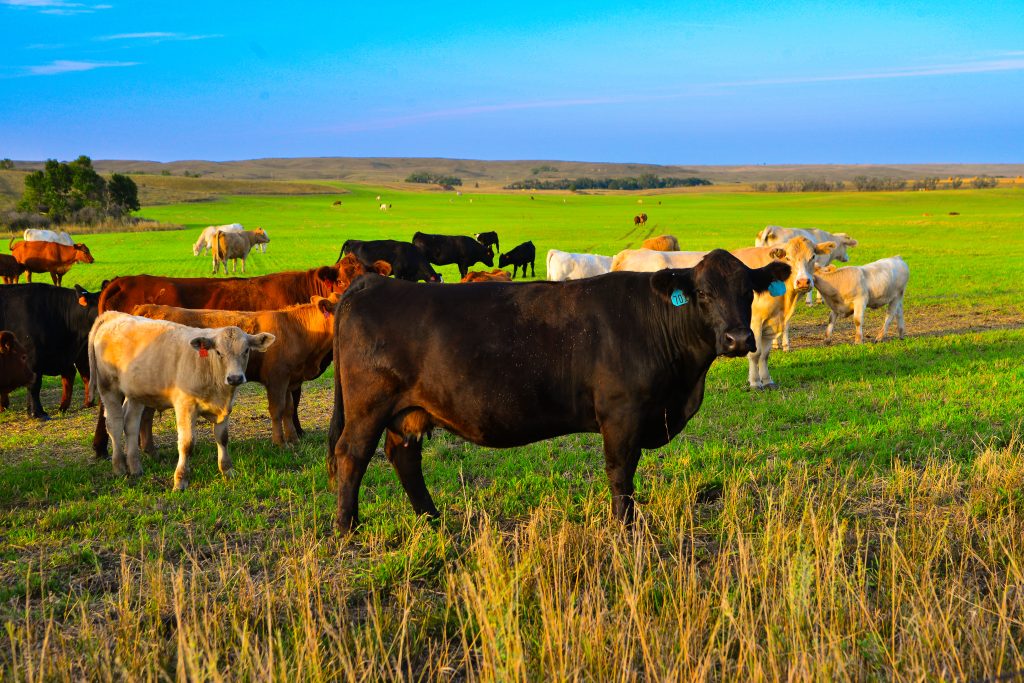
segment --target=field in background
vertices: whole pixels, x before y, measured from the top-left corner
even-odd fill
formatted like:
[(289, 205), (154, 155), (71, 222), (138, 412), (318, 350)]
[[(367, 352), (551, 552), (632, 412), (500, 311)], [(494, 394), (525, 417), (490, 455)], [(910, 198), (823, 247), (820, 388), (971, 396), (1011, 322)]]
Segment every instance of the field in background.
[[(747, 246), (766, 223), (846, 231), (862, 243), (851, 252), (853, 264), (901, 253), (912, 268), (905, 312), (910, 339), (863, 346), (821, 346), (825, 309), (800, 307), (794, 341), (805, 348), (771, 356), (778, 392), (747, 394), (745, 359), (716, 361), (702, 411), (668, 447), (645, 453), (637, 478), (643, 521), (632, 537), (611, 521), (599, 437), (571, 436), (506, 451), (479, 448), (440, 432), (425, 447), (425, 473), (444, 518), (434, 525), (415, 518), (384, 456), (372, 462), (361, 493), (364, 528), (351, 542), (332, 536), (334, 498), (326, 489), (324, 437), (332, 399), (329, 375), (307, 386), (301, 417), (310, 432), (294, 451), (273, 448), (262, 388), (244, 386), (232, 420), (232, 451), (238, 477), (226, 483), (217, 475), (211, 434), (201, 428), (190, 491), (171, 495), (174, 430), (169, 412), (158, 421), (159, 454), (137, 482), (120, 481), (88, 452), (94, 413), (77, 408), (43, 425), (23, 421), (24, 391), (12, 396), (14, 410), (0, 415), (0, 612), (7, 626), (0, 662), (13, 678), (266, 678), (395, 678), (512, 680), (728, 678), (971, 678), (1024, 668), (1024, 415), (1024, 311), (1019, 274), (1024, 263), (1024, 204), (1015, 190), (777, 195), (716, 193), (646, 196), (416, 194), (347, 185), (348, 195), (249, 197), (147, 208), (146, 216), (189, 226), (185, 232), (94, 235), (87, 242), (98, 261), (72, 269), (66, 280), (92, 286), (115, 274), (207, 275), (210, 260), (191, 257), (191, 244), (205, 225), (237, 221), (269, 230), (269, 251), (251, 256), (249, 275), (333, 263), (345, 238), (409, 238), (417, 230), (460, 234), (496, 229), (506, 250), (526, 238), (538, 245), (538, 278), (547, 248), (614, 254), (651, 234), (674, 233), (686, 249)], [(631, 216), (644, 211), (651, 217), (645, 230), (635, 229)], [(54, 407), (59, 387), (50, 380), (43, 405)], [(872, 334), (882, 320), (875, 311), (866, 324)], [(847, 320), (839, 339), (853, 337)]]

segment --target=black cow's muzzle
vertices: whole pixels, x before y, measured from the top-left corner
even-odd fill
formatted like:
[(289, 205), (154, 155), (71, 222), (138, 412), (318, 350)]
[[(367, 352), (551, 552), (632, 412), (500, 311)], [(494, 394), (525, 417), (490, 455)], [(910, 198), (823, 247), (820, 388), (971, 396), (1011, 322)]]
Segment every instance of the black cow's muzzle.
[(756, 345), (753, 333), (749, 328), (745, 329), (741, 329), (728, 331), (724, 333), (720, 340), (720, 355), (735, 357), (742, 356), (756, 351)]

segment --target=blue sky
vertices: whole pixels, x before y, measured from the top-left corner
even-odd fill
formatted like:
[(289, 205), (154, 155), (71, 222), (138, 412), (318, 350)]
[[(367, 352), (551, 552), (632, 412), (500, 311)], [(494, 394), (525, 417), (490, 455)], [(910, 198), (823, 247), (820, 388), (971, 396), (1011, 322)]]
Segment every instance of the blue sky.
[(0, 156), (18, 159), (71, 158), (84, 153), (96, 158), (227, 160), (274, 156), (435, 156), (492, 159), (546, 159), (698, 164), (965, 162), (1024, 162), (1024, 0), (985, 3), (925, 2), (571, 2), (208, 2), (141, 0), (0, 0)]

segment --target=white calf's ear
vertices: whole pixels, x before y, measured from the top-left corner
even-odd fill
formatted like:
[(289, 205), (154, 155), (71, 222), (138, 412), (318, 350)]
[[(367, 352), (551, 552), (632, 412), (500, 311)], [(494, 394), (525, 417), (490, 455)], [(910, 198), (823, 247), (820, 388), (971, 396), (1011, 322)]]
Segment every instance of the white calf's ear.
[(250, 349), (251, 351), (264, 352), (276, 341), (275, 335), (268, 333), (262, 333), (255, 335), (247, 335)]
[(832, 252), (836, 247), (836, 243), (832, 241), (827, 241), (818, 244), (814, 246), (815, 253), (820, 254), (828, 254)]

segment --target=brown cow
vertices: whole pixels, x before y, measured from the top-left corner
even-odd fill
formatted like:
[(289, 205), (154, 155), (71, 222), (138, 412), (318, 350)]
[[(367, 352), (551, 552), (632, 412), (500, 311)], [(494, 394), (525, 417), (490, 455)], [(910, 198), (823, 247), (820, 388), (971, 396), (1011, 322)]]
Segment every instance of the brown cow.
[(264, 353), (250, 354), (245, 372), (247, 379), (262, 384), (267, 390), (269, 412), (272, 422), (272, 441), (278, 445), (297, 442), (299, 437), (294, 428), (295, 407), (292, 393), (301, 387), (302, 382), (315, 379), (321, 374), (325, 359), (331, 355), (333, 335), (333, 312), (339, 296), (333, 293), (329, 299), (314, 295), (310, 303), (293, 306), (282, 310), (250, 312), (189, 309), (149, 304), (137, 306), (132, 311), (133, 315), (174, 322), (191, 327), (205, 328), (237, 327), (249, 334), (271, 333), (278, 341)]
[(641, 248), (658, 251), (681, 251), (679, 243), (676, 237), (672, 235), (661, 235), (661, 236), (649, 238), (643, 241)]
[(12, 256), (7, 254), (0, 254), (0, 277), (2, 277), (4, 284), (16, 284), (20, 279), (21, 274), (25, 271), (25, 267)]
[(263, 245), (269, 243), (269, 238), (261, 227), (253, 231), (231, 232), (219, 231), (215, 234), (212, 252), (213, 266), (213, 273), (216, 274), (221, 263), (224, 268), (224, 274), (227, 275), (228, 261), (232, 260), (232, 273), (237, 272), (237, 264), (240, 259), (242, 263), (242, 272), (245, 272), (247, 256), (254, 245)]
[(460, 281), (463, 283), (484, 282), (493, 281), (511, 281), (511, 276), (507, 271), (500, 269), (495, 269), (489, 272), (483, 271), (471, 271)]
[(95, 261), (86, 244), (76, 244), (70, 247), (62, 244), (36, 241), (14, 243), (16, 237), (11, 239), (9, 246), (13, 256), (24, 268), (27, 273), (28, 282), (32, 282), (32, 273), (50, 273), (54, 285), (61, 286), (62, 277), (75, 263), (80, 262), (90, 264)]
[[(252, 278), (177, 278), (140, 275), (115, 278), (102, 292), (99, 303), (99, 312), (113, 311), (130, 312), (139, 304), (156, 304), (186, 308), (243, 311), (275, 310), (310, 301), (313, 296), (329, 297), (332, 293), (342, 294), (358, 276), (368, 272), (375, 272), (383, 276), (390, 275), (390, 266), (382, 261), (375, 261), (373, 271), (369, 271), (352, 255), (346, 255), (334, 265), (303, 271), (278, 273)], [(143, 446), (147, 452), (155, 452), (151, 430), (152, 412), (147, 409), (142, 422)], [(98, 456), (103, 457), (107, 449), (106, 429), (98, 428), (92, 445)], [(293, 394), (295, 432), (301, 437), (303, 431), (297, 415), (302, 389), (296, 389)], [(325, 359), (321, 372), (330, 363)]]
[(35, 374), (32, 370), (26, 350), (17, 340), (13, 332), (4, 329), (0, 334), (0, 413), (9, 406), (8, 393), (20, 387), (32, 384), (35, 380)]

